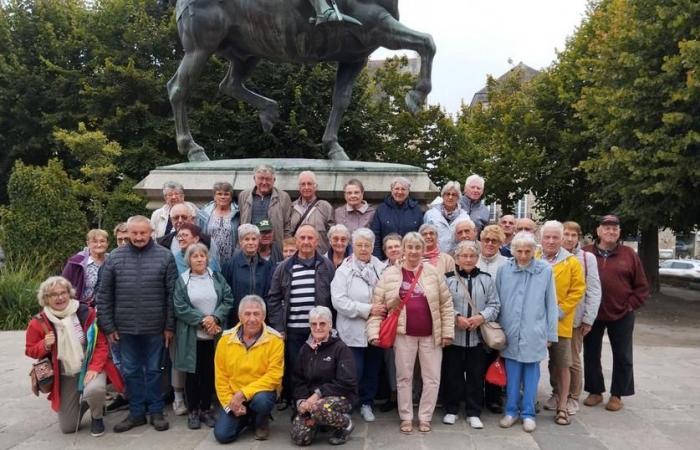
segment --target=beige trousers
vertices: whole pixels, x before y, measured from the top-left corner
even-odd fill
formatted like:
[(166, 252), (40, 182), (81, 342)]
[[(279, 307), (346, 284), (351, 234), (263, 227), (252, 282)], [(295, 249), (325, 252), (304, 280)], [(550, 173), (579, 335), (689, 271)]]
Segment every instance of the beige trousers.
[(412, 384), (416, 355), (420, 363), (423, 387), (418, 410), (418, 421), (431, 421), (437, 400), (440, 382), (442, 355), (442, 347), (434, 345), (433, 336), (420, 337), (397, 335), (394, 346), (396, 373), (397, 397), (400, 420), (413, 420)]
[(73, 433), (81, 420), (84, 413), (89, 407), (92, 417), (97, 419), (102, 418), (106, 391), (106, 377), (104, 372), (97, 375), (92, 381), (85, 386), (82, 399), (87, 404), (80, 402), (80, 395), (77, 390), (78, 380), (78, 375), (72, 376), (60, 375), (60, 408), (58, 412), (59, 427), (63, 433)]
[[(572, 359), (572, 363), (570, 367), (570, 372), (571, 378), (569, 390), (569, 397), (578, 401), (582, 391), (583, 381), (581, 353), (583, 346), (583, 337), (581, 331), (581, 327), (577, 327), (573, 329), (571, 341)], [(555, 374), (553, 373), (551, 361), (549, 362), (550, 384), (553, 389), (553, 394), (558, 394), (558, 388)]]

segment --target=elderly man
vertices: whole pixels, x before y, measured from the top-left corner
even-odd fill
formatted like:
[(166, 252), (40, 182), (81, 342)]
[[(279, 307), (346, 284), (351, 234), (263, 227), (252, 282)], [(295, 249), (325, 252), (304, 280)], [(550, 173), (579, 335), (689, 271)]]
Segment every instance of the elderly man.
[(375, 214), (375, 208), (367, 203), (363, 198), (364, 192), (364, 186), (360, 180), (354, 178), (347, 181), (344, 186), (344, 192), (345, 204), (335, 209), (334, 214), (336, 223), (346, 226), (351, 235), (357, 228), (368, 228)]
[(417, 232), (423, 222), (423, 213), (417, 201), (410, 197), (411, 182), (406, 177), (395, 177), (390, 186), (390, 193), (378, 207), (370, 227), (375, 236), (374, 250), (372, 254), (381, 260), (387, 259), (382, 249), (382, 244), (385, 237), (391, 233), (395, 233), (402, 237), (407, 233), (413, 231)]
[(263, 219), (256, 224), (256, 225), (260, 233), (260, 239), (258, 251), (259, 257), (267, 261), (271, 262), (273, 267), (277, 267), (275, 266), (284, 259), (282, 248), (282, 244), (274, 241), (274, 234), (272, 226), (269, 219)]
[(515, 229), (516, 233), (519, 232), (528, 232), (535, 235), (537, 230), (537, 225), (532, 219), (528, 218), (518, 218), (515, 223)]
[(490, 214), (488, 208), (481, 199), (484, 193), (484, 178), (476, 174), (472, 174), (466, 179), (464, 189), (464, 195), (460, 202), (462, 209), (467, 212), (472, 220), (475, 223), (478, 234), (488, 223)]
[(301, 225), (307, 224), (312, 226), (317, 231), (319, 238), (318, 249), (321, 254), (326, 254), (330, 246), (327, 234), (328, 230), (334, 224), (333, 215), (333, 208), (327, 201), (319, 199), (316, 194), (318, 186), (315, 174), (310, 171), (304, 171), (299, 174), (298, 179), (299, 198), (292, 203), (292, 209), (290, 219), (290, 224), (294, 237)]
[(603, 217), (597, 229), (597, 242), (583, 248), (597, 257), (602, 293), (602, 297), (597, 317), (590, 332), (584, 339), (584, 368), (585, 390), (590, 393), (583, 404), (587, 406), (595, 406), (603, 401), (605, 386), (601, 363), (601, 355), (603, 335), (607, 329), (613, 356), (612, 382), (610, 389), (610, 397), (605, 409), (616, 412), (624, 407), (620, 397), (634, 395), (633, 360), (633, 336), (635, 315), (634, 311), (642, 306), (649, 294), (649, 286), (640, 259), (632, 249), (619, 243), (621, 234), (619, 217), (611, 214)]
[(163, 401), (161, 397), (161, 356), (165, 347), (169, 347), (173, 339), (175, 323), (172, 297), (177, 275), (174, 257), (170, 251), (154, 243), (151, 237), (153, 229), (150, 222), (145, 216), (132, 216), (127, 221), (130, 245), (114, 249), (102, 268), (97, 289), (97, 306), (99, 327), (112, 343), (119, 341), (121, 354), (121, 367), (129, 395), (129, 416), (113, 427), (115, 432), (124, 432), (134, 427), (146, 424), (146, 413), (150, 414), (152, 426), (159, 431), (167, 430), (169, 426), (163, 415)]
[(245, 427), (254, 427), (256, 440), (265, 440), (270, 436), (269, 418), (281, 385), (284, 368), (284, 342), (277, 331), (265, 325), (266, 305), (262, 298), (256, 295), (249, 295), (242, 299), (238, 308), (239, 325), (226, 331), (218, 342), (215, 355), (215, 384), (217, 397), (222, 406), (214, 428), (214, 436), (219, 443), (227, 443), (235, 441)]
[(454, 235), (455, 247), (459, 242), (466, 241), (472, 241), (476, 240), (476, 227), (473, 221), (468, 216), (456, 219), (454, 223)]
[(562, 242), (564, 227), (559, 221), (546, 221), (541, 230), (542, 260), (551, 265), (556, 289), (557, 304), (559, 309), (558, 334), (558, 341), (552, 343), (549, 349), (549, 357), (550, 379), (554, 379), (555, 392), (545, 403), (545, 409), (556, 410), (555, 423), (559, 425), (570, 425), (570, 420), (567, 405), (570, 383), (570, 368), (572, 364), (571, 343), (573, 324), (576, 308), (582, 299), (585, 292), (585, 283), (583, 270), (577, 258), (562, 247)]
[(291, 211), (291, 199), (286, 192), (274, 187), (275, 179), (275, 169), (267, 164), (261, 164), (255, 168), (253, 178), (255, 187), (241, 192), (238, 197), (238, 203), (240, 210), (240, 223), (258, 224), (262, 219), (268, 219), (272, 225), (275, 240), (280, 246), (285, 236), (292, 235), (289, 222)]
[(502, 216), (499, 221), (499, 225), (504, 233), (504, 240), (500, 249), (500, 253), (504, 256), (509, 258), (513, 256), (511, 252), (510, 245), (511, 242), (515, 233), (516, 218), (512, 215), (508, 214)]
[[(176, 239), (177, 233), (181, 229), (182, 224), (187, 223), (196, 225), (196, 209), (185, 203), (181, 203), (173, 206), (170, 210), (170, 220), (173, 225), (172, 231), (169, 233), (157, 239), (157, 243), (162, 246), (170, 249), (174, 254), (180, 251), (180, 247)], [(211, 238), (206, 234), (202, 232), (200, 235), (200, 241), (211, 249)]]
[(583, 339), (590, 331), (597, 315), (601, 299), (601, 288), (596, 257), (590, 252), (582, 250), (579, 246), (579, 242), (582, 236), (582, 230), (578, 223), (570, 221), (563, 224), (564, 228), (562, 246), (568, 251), (576, 256), (584, 270), (586, 289), (583, 301), (579, 303), (574, 318), (572, 340), (572, 364), (570, 369), (571, 377), (569, 396), (567, 403), (567, 410), (570, 415), (576, 414), (579, 409), (579, 400), (582, 390), (583, 377), (581, 355), (583, 344)]
[(197, 207), (193, 204), (185, 201), (184, 187), (180, 183), (173, 181), (168, 181), (163, 186), (163, 195), (165, 203), (162, 207), (154, 210), (151, 216), (151, 222), (155, 232), (154, 237), (159, 238), (172, 232), (173, 224), (171, 220), (170, 211), (173, 206), (177, 204), (184, 203), (188, 205), (194, 210), (196, 215)]
[(285, 397), (288, 402), (292, 400), (291, 375), (301, 347), (308, 337), (310, 332), (308, 316), (310, 310), (315, 306), (331, 307), (331, 295), (330, 286), (335, 270), (332, 263), (317, 251), (319, 237), (315, 227), (306, 223), (299, 227), (296, 233), (297, 252), (282, 262), (275, 270), (267, 300), (269, 308), (269, 324), (285, 336), (285, 356), (286, 366), (284, 386)]

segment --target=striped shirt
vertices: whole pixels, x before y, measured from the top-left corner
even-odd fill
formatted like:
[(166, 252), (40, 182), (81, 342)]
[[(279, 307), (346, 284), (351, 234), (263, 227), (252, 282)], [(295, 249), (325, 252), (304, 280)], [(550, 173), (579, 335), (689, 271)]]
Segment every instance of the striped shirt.
[(290, 305), (287, 323), (288, 328), (293, 328), (299, 330), (309, 329), (309, 312), (315, 305), (315, 259), (304, 261), (297, 260), (292, 268), (292, 276), (289, 300)]

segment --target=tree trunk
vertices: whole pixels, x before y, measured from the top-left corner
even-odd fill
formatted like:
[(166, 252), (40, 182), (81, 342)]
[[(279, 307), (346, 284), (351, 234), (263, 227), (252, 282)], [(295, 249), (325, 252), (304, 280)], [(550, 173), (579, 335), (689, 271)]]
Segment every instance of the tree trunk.
[(641, 238), (638, 249), (638, 254), (641, 260), (649, 285), (650, 293), (658, 293), (660, 288), (659, 281), (659, 272), (658, 267), (659, 263), (658, 242), (658, 229), (655, 227), (648, 227), (641, 230)]

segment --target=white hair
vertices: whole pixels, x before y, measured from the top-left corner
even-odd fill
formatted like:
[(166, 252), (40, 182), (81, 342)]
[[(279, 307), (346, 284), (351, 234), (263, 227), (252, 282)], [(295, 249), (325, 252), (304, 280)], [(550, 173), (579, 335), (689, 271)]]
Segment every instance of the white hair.
[(475, 224), (470, 217), (462, 217), (457, 219), (453, 222), (453, 226), (456, 234), (457, 229), (460, 224), (465, 223), (469, 225), (472, 229), (476, 230), (476, 226)]
[(364, 239), (368, 241), (373, 246), (375, 241), (375, 236), (373, 232), (368, 228), (357, 228), (352, 234), (352, 244), (354, 245), (358, 239)]
[(518, 248), (522, 246), (529, 246), (535, 250), (537, 246), (537, 243), (533, 234), (525, 231), (517, 232), (511, 242), (511, 246), (512, 250), (516, 250)]
[(410, 191), (411, 186), (411, 182), (406, 177), (398, 176), (393, 179), (390, 186), (390, 189), (394, 189), (393, 188), (396, 184), (400, 184)]
[(484, 178), (477, 174), (472, 174), (466, 179), (465, 183), (465, 187), (467, 187), (468, 186), (474, 182), (479, 185), (483, 188), (485, 183), (485, 182)]
[(239, 241), (249, 234), (254, 234), (257, 236), (255, 237), (260, 237), (260, 232), (259, 228), (255, 225), (251, 224), (243, 224), (238, 227), (238, 233)]
[(266, 173), (270, 174), (274, 176), (275, 172), (274, 168), (270, 165), (266, 164), (259, 164), (254, 170), (254, 174), (262, 173)]
[(328, 229), (327, 235), (329, 239), (335, 234), (341, 234), (345, 235), (349, 240), (350, 238), (350, 233), (348, 229), (345, 225), (341, 224), (335, 224)]
[(449, 181), (442, 187), (440, 196), (444, 196), (446, 192), (450, 191), (448, 190), (453, 190), (457, 192), (459, 199), (462, 196), (460, 183), (457, 181)]
[(454, 251), (454, 255), (457, 256), (465, 253), (469, 251), (474, 252), (478, 257), (481, 251), (480, 244), (476, 241), (472, 241), (466, 240), (458, 243)]
[(542, 234), (543, 236), (545, 230), (549, 229), (557, 231), (560, 236), (563, 236), (564, 228), (563, 224), (561, 222), (554, 220), (549, 220), (551, 221), (546, 221), (540, 228), (540, 238), (542, 238)]
[(266, 305), (264, 300), (260, 296), (256, 295), (245, 295), (241, 300), (239, 304), (238, 311), (239, 318), (246, 307), (250, 304), (254, 304), (259, 306), (262, 310), (265, 317), (266, 315)]
[(180, 183), (176, 181), (168, 181), (166, 182), (165, 182), (162, 189), (163, 193), (163, 195), (165, 195), (169, 192), (167, 191), (171, 191), (175, 190), (181, 192), (179, 193), (184, 193), (184, 186)]
[(142, 215), (136, 215), (128, 218), (126, 223), (127, 225), (127, 229), (131, 224), (142, 223), (147, 223), (149, 226), (151, 230), (153, 230), (152, 221), (151, 223), (150, 219)]
[(316, 317), (321, 318), (326, 320), (332, 328), (333, 324), (332, 312), (328, 307), (324, 306), (314, 306), (309, 312), (308, 317), (309, 315), (309, 322)]
[(315, 173), (312, 171), (307, 170), (299, 173), (298, 178), (299, 181), (302, 177), (303, 176), (309, 176), (316, 185), (317, 185), (317, 181)]
[(196, 217), (196, 212), (193, 206), (189, 203), (185, 202), (186, 203), (179, 203), (171, 207), (169, 216), (170, 215), (171, 217), (173, 215), (173, 211), (178, 207), (184, 207), (188, 210), (190, 217)]

